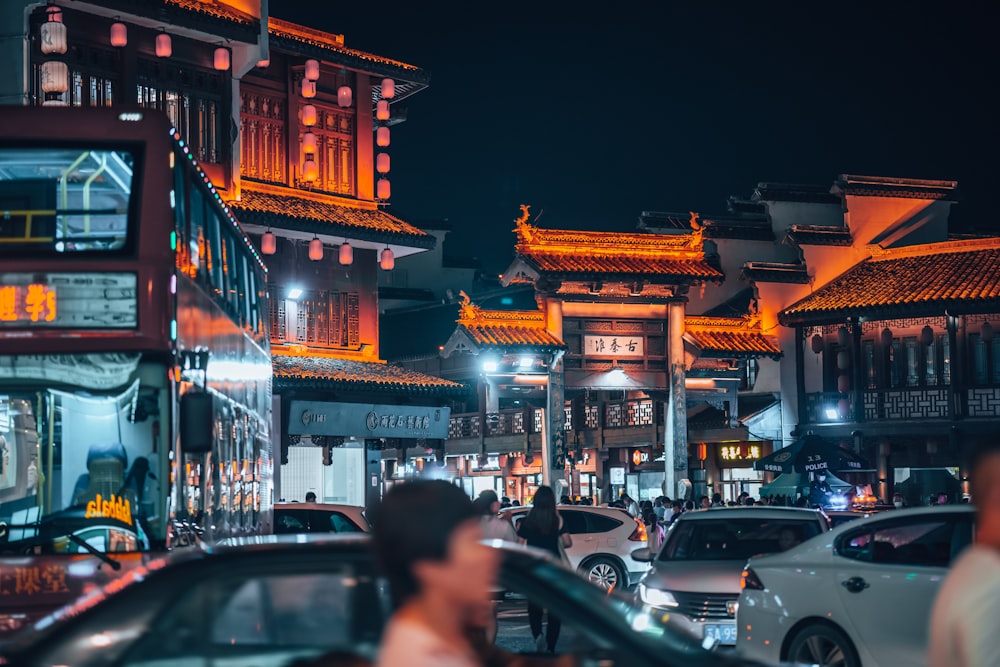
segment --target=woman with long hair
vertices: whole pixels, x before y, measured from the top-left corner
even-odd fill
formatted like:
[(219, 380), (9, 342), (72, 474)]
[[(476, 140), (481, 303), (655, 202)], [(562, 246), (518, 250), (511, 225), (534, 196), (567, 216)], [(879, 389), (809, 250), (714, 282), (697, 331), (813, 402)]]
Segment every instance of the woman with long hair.
[[(517, 533), (520, 542), (549, 552), (557, 558), (562, 558), (562, 548), (572, 547), (572, 539), (564, 527), (563, 522), (556, 509), (555, 494), (549, 486), (540, 486), (535, 493), (531, 509), (519, 525)], [(561, 620), (548, 610), (547, 626), (543, 638), (542, 627), (544, 608), (529, 602), (528, 607), (529, 624), (538, 651), (554, 652), (561, 628)]]

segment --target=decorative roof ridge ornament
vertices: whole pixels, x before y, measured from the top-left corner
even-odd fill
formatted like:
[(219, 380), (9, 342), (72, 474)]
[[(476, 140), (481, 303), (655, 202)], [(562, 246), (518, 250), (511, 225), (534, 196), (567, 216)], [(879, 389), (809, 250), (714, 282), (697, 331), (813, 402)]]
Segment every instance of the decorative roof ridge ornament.
[(544, 328), (545, 323), (543, 311), (499, 310), (485, 310), (471, 302), (471, 297), (462, 290), (460, 294), (460, 316), (459, 323), (465, 325), (473, 325), (484, 326), (497, 325), (502, 326), (511, 324), (526, 328)]
[(460, 298), (459, 309), (460, 307), (459, 322), (478, 319), (479, 311), (479, 307), (475, 305), (471, 302), (471, 297), (463, 290), (459, 291)]
[(750, 316), (733, 317), (698, 316), (685, 316), (685, 328), (725, 329), (734, 329), (749, 330), (754, 327)]
[(522, 243), (531, 243), (533, 239), (535, 229), (528, 221), (530, 214), (530, 205), (520, 204), (521, 216), (515, 220), (516, 227), (514, 231), (518, 234), (519, 245)]

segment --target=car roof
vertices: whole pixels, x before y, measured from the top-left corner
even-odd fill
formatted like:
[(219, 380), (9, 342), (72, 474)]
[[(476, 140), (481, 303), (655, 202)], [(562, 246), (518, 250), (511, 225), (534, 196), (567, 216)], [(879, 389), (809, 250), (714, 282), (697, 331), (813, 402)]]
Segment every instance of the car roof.
[(285, 509), (301, 509), (324, 510), (345, 510), (364, 511), (365, 507), (347, 504), (327, 503), (299, 502), (293, 501), (291, 502), (280, 502), (274, 504), (274, 510)]
[(941, 514), (965, 513), (974, 514), (976, 509), (970, 504), (953, 504), (949, 505), (942, 505), (902, 508), (873, 513), (842, 524), (834, 528), (832, 532), (838, 535), (843, 532), (856, 529), (870, 522), (878, 523), (916, 516), (926, 516), (931, 517)]
[[(619, 517), (622, 513), (631, 517), (625, 509), (621, 508), (593, 506), (589, 505), (556, 505), (557, 511), (571, 510), (578, 511), (584, 511)], [(500, 513), (516, 513), (529, 511), (533, 505), (525, 505), (523, 506), (514, 506), (500, 509)]]
[(738, 506), (736, 507), (716, 507), (698, 510), (690, 510), (683, 513), (678, 517), (678, 521), (689, 521), (708, 520), (724, 518), (781, 518), (798, 519), (812, 517), (819, 520), (823, 520), (822, 514), (816, 509), (779, 506)]

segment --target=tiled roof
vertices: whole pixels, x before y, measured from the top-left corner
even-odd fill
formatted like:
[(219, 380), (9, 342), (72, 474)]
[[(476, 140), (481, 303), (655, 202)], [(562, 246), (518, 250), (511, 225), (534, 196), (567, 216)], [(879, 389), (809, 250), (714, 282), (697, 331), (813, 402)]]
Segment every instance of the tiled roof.
[(953, 200), (957, 198), (957, 181), (914, 179), (872, 176), (864, 176), (844, 174), (839, 176), (833, 187), (833, 192), (856, 196), (870, 196), (940, 200), (944, 199)]
[(850, 231), (842, 227), (837, 227), (814, 225), (795, 224), (790, 226), (786, 234), (789, 239), (799, 245), (849, 246), (853, 243)]
[[(212, 35), (221, 43), (230, 41), (245, 44), (258, 44), (260, 35), (260, 19), (221, 2), (206, 0), (100, 0), (95, 3), (108, 12), (108, 16), (121, 15), (122, 20), (129, 21), (132, 16), (143, 17), (160, 25), (169, 26), (173, 29), (193, 30)], [(64, 9), (80, 3), (60, 3)]]
[(464, 385), (384, 363), (355, 361), (329, 356), (305, 354), (287, 354), (280, 350), (271, 350), (276, 389), (289, 388), (339, 389), (343, 390), (454, 395), (465, 393), (466, 389)]
[(782, 201), (831, 204), (840, 203), (840, 198), (830, 192), (830, 187), (812, 184), (799, 184), (760, 182), (756, 187), (751, 198), (752, 201)]
[(932, 314), (968, 312), (996, 312), (1000, 307), (1000, 238), (954, 241), (884, 250), (872, 246), (873, 255), (780, 313), (779, 318), (782, 324), (815, 323), (833, 323), (850, 316), (879, 317), (924, 316)]
[(685, 335), (701, 349), (701, 356), (710, 357), (733, 357), (744, 358), (765, 356), (777, 359), (783, 356), (780, 348), (759, 330), (749, 318), (735, 318), (691, 316), (685, 318)]
[(746, 262), (741, 270), (741, 279), (757, 282), (778, 283), (809, 284), (810, 279), (805, 266), (800, 264), (777, 263), (771, 262)]
[(206, 2), (202, 0), (164, 0), (164, 4), (216, 18), (243, 24), (251, 25), (257, 22), (256, 18), (225, 4), (217, 2)]
[(381, 243), (391, 243), (421, 248), (434, 247), (434, 237), (379, 208), (375, 203), (348, 200), (312, 192), (251, 182), (244, 178), (241, 200), (229, 204), (238, 220), (245, 223), (320, 234), (339, 235)]
[(567, 274), (579, 278), (609, 276), (635, 276), (650, 281), (655, 279), (684, 281), (701, 280), (721, 281), (725, 278), (721, 270), (706, 260), (702, 247), (702, 238), (699, 232), (684, 234), (652, 234), (542, 229), (527, 223), (527, 207), (517, 222), (517, 254), (541, 273)]
[(515, 347), (539, 347), (551, 349), (563, 349), (567, 346), (557, 337), (547, 331), (544, 315), (541, 311), (509, 310), (485, 310), (471, 303), (471, 299), (463, 291), (458, 322), (459, 329), (464, 331), (477, 346), (482, 347), (508, 348)]
[(639, 218), (639, 228), (652, 230), (656, 233), (664, 233), (658, 230), (692, 230), (692, 220), (699, 228), (703, 228), (703, 234), (707, 238), (762, 240), (774, 240), (774, 234), (766, 214), (758, 212), (736, 213), (706, 216), (692, 212), (686, 213), (665, 213), (644, 211)]

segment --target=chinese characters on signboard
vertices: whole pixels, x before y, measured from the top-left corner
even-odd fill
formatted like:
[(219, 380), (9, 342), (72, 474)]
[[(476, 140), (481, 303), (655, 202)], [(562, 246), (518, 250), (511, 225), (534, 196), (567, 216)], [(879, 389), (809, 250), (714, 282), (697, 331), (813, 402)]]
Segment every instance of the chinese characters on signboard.
[(723, 445), (720, 450), (720, 454), (723, 459), (729, 461), (750, 461), (759, 459), (761, 456), (761, 449), (759, 445), (740, 444), (738, 445)]
[(639, 335), (585, 335), (584, 340), (584, 355), (622, 357), (642, 357), (644, 353), (643, 337)]
[(0, 286), (0, 321), (7, 322), (38, 323), (51, 322), (56, 319), (57, 307), (57, 295), (55, 289), (42, 284), (30, 284), (20, 286), (10, 285)]

